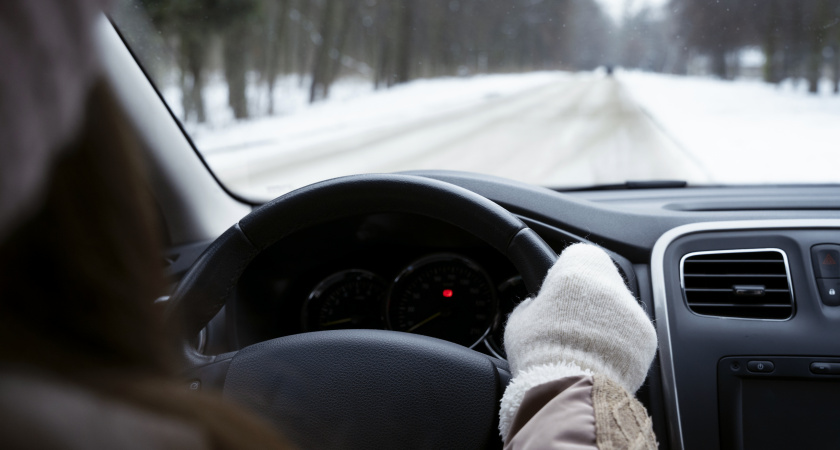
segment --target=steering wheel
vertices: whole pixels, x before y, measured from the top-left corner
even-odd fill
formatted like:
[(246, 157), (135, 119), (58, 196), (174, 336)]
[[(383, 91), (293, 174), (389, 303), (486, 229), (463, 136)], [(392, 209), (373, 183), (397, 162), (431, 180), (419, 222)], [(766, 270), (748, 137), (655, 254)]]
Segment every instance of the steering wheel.
[(417, 214), (445, 221), (466, 230), (504, 254), (515, 265), (530, 293), (535, 294), (558, 255), (533, 231), (501, 206), (475, 193), (448, 183), (410, 175), (359, 175), (325, 181), (286, 194), (254, 210), (220, 236), (193, 265), (167, 303), (166, 318), (184, 332), (182, 350), (190, 368), (187, 372), (192, 388), (211, 386), (222, 388), (225, 395), (267, 417), (288, 438), (304, 448), (493, 448), (501, 445), (496, 428), (499, 399), (510, 378), (507, 363), (452, 343), (414, 334), (377, 330), (324, 331), (287, 336), (256, 344), (230, 354), (209, 356), (200, 354), (188, 342), (206, 326), (228, 300), (245, 268), (261, 251), (297, 230), (338, 219), (369, 213), (398, 212)]

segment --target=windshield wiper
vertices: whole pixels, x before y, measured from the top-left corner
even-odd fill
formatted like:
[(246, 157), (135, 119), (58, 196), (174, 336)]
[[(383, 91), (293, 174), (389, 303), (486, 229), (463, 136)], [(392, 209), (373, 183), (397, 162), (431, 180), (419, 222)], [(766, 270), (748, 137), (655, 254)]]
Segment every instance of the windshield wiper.
[(649, 181), (628, 181), (618, 184), (607, 184), (584, 187), (562, 188), (558, 188), (555, 190), (564, 192), (587, 191), (616, 190), (660, 189), (684, 188), (688, 186), (688, 182), (681, 180), (653, 180)]

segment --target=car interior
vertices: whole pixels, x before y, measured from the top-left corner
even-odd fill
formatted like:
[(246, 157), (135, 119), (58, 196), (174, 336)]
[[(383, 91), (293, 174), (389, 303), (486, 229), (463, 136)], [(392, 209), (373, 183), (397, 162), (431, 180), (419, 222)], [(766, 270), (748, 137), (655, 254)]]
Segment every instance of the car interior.
[[(606, 249), (656, 328), (660, 348), (638, 397), (651, 416), (661, 449), (838, 448), (840, 442), (835, 406), (840, 400), (840, 192), (838, 185), (712, 185), (699, 187), (667, 182), (635, 183), (608, 190), (561, 191), (478, 173), (438, 170), (356, 175), (319, 182), (262, 204), (238, 196), (219, 182), (110, 21), (103, 17), (96, 28), (107, 77), (141, 137), (169, 247), (164, 257), (173, 282), (171, 294), (158, 300), (171, 318), (187, 324), (182, 351), (189, 362), (182, 379), (190, 389), (217, 390), (290, 429), (285, 431), (318, 448), (375, 448), (402, 441), (406, 448), (502, 448), (496, 428), (499, 400), (510, 377), (501, 338), (507, 315), (519, 301), (536, 293), (546, 272), (566, 246), (583, 241)], [(461, 303), (454, 309), (445, 301), (455, 294)]]

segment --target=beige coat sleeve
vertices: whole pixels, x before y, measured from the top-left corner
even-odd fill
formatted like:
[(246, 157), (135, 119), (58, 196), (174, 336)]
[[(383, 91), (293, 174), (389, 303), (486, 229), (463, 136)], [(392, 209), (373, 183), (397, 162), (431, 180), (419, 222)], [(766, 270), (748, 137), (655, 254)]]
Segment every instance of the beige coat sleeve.
[(603, 375), (567, 377), (537, 386), (527, 392), (514, 418), (509, 436), (505, 443), (505, 449), (597, 449), (602, 450), (627, 449), (652, 450), (658, 448), (653, 430), (651, 420), (644, 408), (633, 395)]

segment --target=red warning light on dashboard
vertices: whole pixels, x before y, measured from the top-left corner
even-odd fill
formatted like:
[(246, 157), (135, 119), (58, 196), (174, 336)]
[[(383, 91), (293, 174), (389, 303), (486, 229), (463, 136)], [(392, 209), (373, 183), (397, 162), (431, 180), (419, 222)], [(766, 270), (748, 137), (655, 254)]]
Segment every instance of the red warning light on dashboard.
[(836, 265), (837, 263), (833, 257), (832, 258), (831, 254), (826, 254), (826, 255), (822, 263), (824, 265)]
[(442, 293), (443, 297), (450, 298), (454, 295), (453, 290), (449, 289), (444, 289)]

